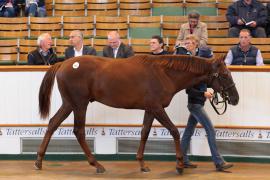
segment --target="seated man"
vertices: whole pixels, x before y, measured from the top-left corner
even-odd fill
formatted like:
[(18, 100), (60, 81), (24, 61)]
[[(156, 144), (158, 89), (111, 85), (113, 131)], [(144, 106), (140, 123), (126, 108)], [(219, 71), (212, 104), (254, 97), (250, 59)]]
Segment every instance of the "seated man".
[(199, 38), (200, 42), (199, 46), (205, 46), (207, 43), (208, 36), (207, 27), (206, 23), (200, 22), (200, 15), (199, 13), (195, 11), (191, 11), (188, 15), (188, 23), (182, 24), (180, 30), (179, 34), (177, 38), (175, 46), (183, 46), (184, 44), (184, 39), (185, 39), (187, 35), (192, 34), (196, 35)]
[(170, 54), (165, 50), (164, 49), (164, 43), (163, 38), (157, 35), (154, 35), (150, 41), (150, 46), (151, 54), (154, 55), (161, 55)]
[(47, 16), (46, 15), (46, 13), (45, 0), (26, 0), (25, 3), (25, 12), (26, 16), (43, 17)]
[(3, 17), (14, 17), (16, 16), (16, 12), (17, 6), (16, 0), (0, 0), (0, 16)]
[(134, 55), (134, 53), (131, 47), (126, 45), (125, 44), (121, 42), (119, 34), (117, 31), (112, 31), (107, 34), (108, 39), (108, 45), (103, 48), (103, 55), (104, 57), (119, 58), (127, 58)]
[(52, 46), (52, 42), (51, 35), (47, 33), (43, 33), (38, 37), (37, 44), (38, 45), (37, 49), (33, 51), (28, 54), (28, 64), (31, 65), (51, 65), (56, 63), (57, 62), (58, 62), (57, 56), (53, 50), (51, 46)]
[(251, 44), (251, 38), (250, 31), (247, 29), (243, 29), (240, 31), (239, 38), (239, 44), (236, 45), (231, 48), (228, 53), (225, 60), (226, 65), (264, 65), (262, 56), (260, 50)]
[(251, 31), (251, 35), (254, 37), (266, 37), (266, 35), (264, 27), (266, 23), (267, 15), (266, 7), (260, 2), (256, 0), (240, 0), (233, 3), (233, 4), (228, 7), (227, 13), (226, 15), (231, 27), (229, 30), (229, 37), (238, 37), (241, 29), (248, 29)]
[(94, 48), (86, 46), (83, 45), (83, 34), (82, 32), (78, 30), (75, 30), (71, 32), (69, 36), (69, 39), (71, 46), (65, 49), (65, 59), (72, 58), (70, 57), (75, 57), (85, 55), (96, 55), (96, 50)]

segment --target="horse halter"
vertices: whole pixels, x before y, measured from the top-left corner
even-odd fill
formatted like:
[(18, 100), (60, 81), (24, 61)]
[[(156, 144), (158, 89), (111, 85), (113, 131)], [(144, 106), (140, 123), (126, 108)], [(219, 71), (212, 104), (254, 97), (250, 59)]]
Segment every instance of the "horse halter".
[[(222, 98), (222, 100), (219, 100), (218, 92), (214, 90), (213, 96), (211, 100), (210, 99), (210, 103), (213, 108), (218, 115), (221, 115), (225, 113), (227, 109), (227, 100), (230, 104), (230, 99), (227, 91), (232, 88), (235, 87), (235, 83), (233, 81), (229, 86), (225, 88), (222, 85), (220, 91), (220, 95)], [(219, 73), (214, 73), (210, 75), (211, 81), (210, 85), (212, 83), (214, 79), (217, 79), (220, 83), (224, 78), (219, 75)], [(222, 104), (222, 106), (220, 108), (216, 107), (220, 104)], [(224, 107), (223, 111), (221, 112), (218, 110), (221, 109)]]

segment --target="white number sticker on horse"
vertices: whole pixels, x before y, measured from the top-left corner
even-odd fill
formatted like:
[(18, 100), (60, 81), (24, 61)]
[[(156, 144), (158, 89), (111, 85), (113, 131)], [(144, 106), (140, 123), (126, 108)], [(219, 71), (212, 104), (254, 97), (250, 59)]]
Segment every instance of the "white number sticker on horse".
[(74, 63), (73, 64), (73, 68), (75, 69), (79, 68), (79, 64), (80, 63), (76, 62)]

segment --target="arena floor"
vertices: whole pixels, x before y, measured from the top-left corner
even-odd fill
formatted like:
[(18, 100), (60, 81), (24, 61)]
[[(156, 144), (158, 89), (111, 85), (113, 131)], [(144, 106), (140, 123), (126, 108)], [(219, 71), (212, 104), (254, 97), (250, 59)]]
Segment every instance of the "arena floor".
[(44, 161), (43, 166), (43, 170), (35, 170), (33, 166), (34, 161), (4, 161), (0, 161), (0, 179), (10, 180), (14, 179), (40, 180), (63, 180), (98, 179), (181, 179), (198, 179), (217, 180), (228, 179), (232, 180), (237, 179), (237, 180), (246, 179), (270, 179), (270, 164), (244, 163), (234, 163), (235, 167), (231, 168), (231, 172), (216, 172), (212, 163), (210, 162), (196, 162), (200, 166), (196, 169), (185, 169), (184, 174), (180, 177), (175, 171), (175, 162), (167, 162), (151, 161), (147, 162), (152, 171), (148, 173), (141, 173), (138, 169), (138, 164), (134, 161), (100, 161), (108, 171), (104, 174), (96, 174), (95, 169), (91, 167), (84, 161)]

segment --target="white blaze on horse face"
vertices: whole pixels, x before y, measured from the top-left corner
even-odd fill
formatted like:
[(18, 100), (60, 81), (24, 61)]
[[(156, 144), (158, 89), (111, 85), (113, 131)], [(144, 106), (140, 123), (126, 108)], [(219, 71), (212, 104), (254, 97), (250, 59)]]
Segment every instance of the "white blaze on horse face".
[(73, 69), (75, 69), (79, 68), (79, 62), (75, 62), (74, 64), (73, 62)]

